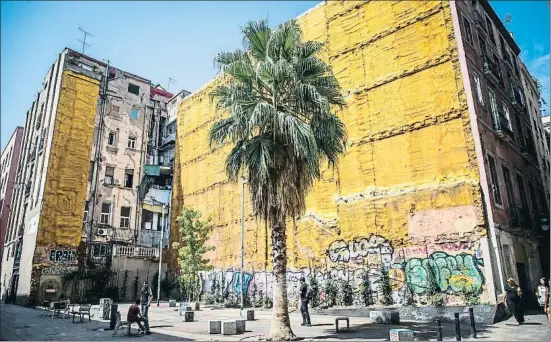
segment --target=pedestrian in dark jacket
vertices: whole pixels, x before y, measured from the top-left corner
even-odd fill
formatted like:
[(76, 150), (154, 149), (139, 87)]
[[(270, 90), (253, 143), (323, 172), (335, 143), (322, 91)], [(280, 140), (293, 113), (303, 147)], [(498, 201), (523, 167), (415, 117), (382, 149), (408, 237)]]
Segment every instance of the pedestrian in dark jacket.
[(310, 293), (308, 284), (305, 282), (305, 278), (301, 276), (300, 283), (300, 301), (301, 305), (300, 310), (302, 315), (303, 321), (301, 325), (310, 327), (311, 325), (310, 314), (309, 316), (308, 306), (310, 299)]
[(519, 325), (524, 324), (524, 309), (522, 299), (522, 292), (520, 288), (516, 283), (513, 278), (509, 278), (505, 286), (506, 296), (506, 302), (509, 309), (515, 318)]

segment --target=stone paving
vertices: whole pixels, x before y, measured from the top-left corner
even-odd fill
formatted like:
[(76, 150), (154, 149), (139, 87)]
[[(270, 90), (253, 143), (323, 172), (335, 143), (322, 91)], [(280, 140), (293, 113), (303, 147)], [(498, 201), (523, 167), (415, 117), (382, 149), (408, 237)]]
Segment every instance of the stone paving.
[[(70, 318), (51, 318), (51, 313), (46, 316), (43, 310), (25, 308), (17, 306), (1, 304), (0, 309), (0, 340), (118, 340), (127, 338), (125, 329), (120, 330), (117, 336), (112, 337), (108, 321), (97, 320), (98, 307), (94, 305), (91, 312), (96, 316), (89, 322), (73, 324)], [(168, 303), (162, 303), (158, 308), (154, 303), (150, 308), (149, 315), (152, 335), (136, 335), (132, 338), (147, 340), (190, 340), (233, 341), (240, 340), (247, 341), (260, 340), (269, 331), (271, 311), (255, 310), (255, 321), (247, 321), (245, 333), (233, 336), (208, 335), (208, 320), (240, 319), (239, 309), (217, 309), (203, 308), (195, 313), (195, 322), (184, 322), (176, 308), (168, 307)], [(433, 323), (402, 322), (399, 326), (376, 324), (368, 318), (350, 317), (351, 331), (335, 333), (334, 316), (312, 315), (313, 327), (301, 327), (300, 313), (294, 309), (290, 314), (293, 330), (297, 336), (306, 341), (341, 340), (354, 340), (389, 341), (389, 328), (406, 328), (414, 330), (416, 334), (415, 340), (423, 341), (436, 340), (436, 331)], [(550, 341), (551, 335), (544, 315), (526, 315), (526, 325), (519, 327), (511, 320), (489, 326), (477, 325), (479, 340), (498, 341)], [(454, 324), (443, 323), (444, 340), (455, 340)], [(468, 341), (470, 332), (469, 326), (461, 325), (462, 340)], [(128, 304), (121, 304), (119, 310), (124, 319), (129, 306)], [(136, 334), (136, 327), (132, 332)]]

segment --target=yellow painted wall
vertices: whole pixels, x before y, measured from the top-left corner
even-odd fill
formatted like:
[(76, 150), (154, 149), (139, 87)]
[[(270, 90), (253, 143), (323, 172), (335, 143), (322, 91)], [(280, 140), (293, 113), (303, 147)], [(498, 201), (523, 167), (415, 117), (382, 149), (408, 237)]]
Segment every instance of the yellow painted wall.
[[(381, 264), (396, 270), (396, 278), (412, 276), (422, 283), (422, 272), (415, 268), (417, 259), (461, 256), (478, 262), (467, 274), (477, 281), (483, 280), (479, 238), (484, 235), (478, 170), (451, 20), (451, 12), (447, 1), (371, 1), (367, 2), (331, 1), (316, 7), (298, 18), (305, 39), (324, 42), (326, 47), (322, 58), (329, 62), (346, 95), (347, 107), (338, 113), (347, 125), (350, 146), (335, 169), (326, 169), (307, 200), (307, 210), (304, 217), (288, 226), (289, 269), (294, 270), (305, 268), (324, 274), (361, 268), (373, 271)], [(224, 270), (239, 267), (239, 245), (240, 189), (238, 184), (227, 183), (223, 162), (232, 145), (210, 150), (207, 140), (208, 129), (219, 118), (208, 95), (221, 80), (216, 79), (182, 102), (178, 116), (178, 171), (175, 175), (173, 205), (175, 212), (184, 205), (192, 206), (213, 219), (216, 227), (212, 240), (217, 249), (210, 255), (213, 267)], [(262, 223), (249, 216), (246, 222), (246, 268), (251, 272), (270, 268), (266, 256), (267, 231)], [(457, 267), (455, 277), (446, 275), (443, 265), (442, 289), (449, 285), (445, 282), (463, 276)], [(248, 195), (245, 212), (252, 213)], [(262, 286), (269, 290), (268, 280)], [(459, 292), (456, 285), (452, 292)]]
[(63, 72), (59, 101), (56, 115), (54, 132), (48, 166), (42, 207), (36, 243), (35, 263), (48, 262), (50, 250), (69, 251), (75, 252), (81, 240), (83, 225), (84, 203), (86, 199), (86, 186), (89, 174), (91, 153), (93, 144), (93, 132), (100, 85), (98, 80), (67, 70)]

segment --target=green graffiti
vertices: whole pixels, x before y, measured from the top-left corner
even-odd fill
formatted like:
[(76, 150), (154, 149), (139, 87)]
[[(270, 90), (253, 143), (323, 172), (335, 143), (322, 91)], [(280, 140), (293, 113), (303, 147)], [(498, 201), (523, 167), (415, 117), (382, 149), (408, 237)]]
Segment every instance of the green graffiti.
[(417, 294), (422, 294), (428, 289), (428, 273), (431, 266), (434, 271), (438, 286), (440, 291), (449, 293), (470, 292), (477, 294), (481, 293), (484, 279), (479, 267), (483, 264), (481, 259), (476, 259), (472, 255), (464, 253), (455, 256), (451, 256), (444, 252), (436, 252), (424, 259), (413, 258), (408, 261), (405, 268), (406, 278), (409, 285), (412, 291)]

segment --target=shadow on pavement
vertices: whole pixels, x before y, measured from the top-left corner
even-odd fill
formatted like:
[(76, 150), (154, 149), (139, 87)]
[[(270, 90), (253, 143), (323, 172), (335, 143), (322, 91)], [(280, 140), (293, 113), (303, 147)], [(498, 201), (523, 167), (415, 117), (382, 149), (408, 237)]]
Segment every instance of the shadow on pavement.
[[(324, 331), (327, 334), (319, 336), (315, 339), (338, 339), (342, 340), (351, 339), (357, 339), (358, 335), (370, 339), (376, 339), (389, 340), (389, 330), (401, 328), (404, 329), (409, 329), (414, 331), (416, 340), (436, 340), (436, 327), (434, 324), (424, 323), (404, 322), (399, 325), (390, 325), (369, 323), (354, 325), (352, 324), (349, 332), (345, 329), (336, 333), (334, 329), (328, 329)], [(443, 339), (455, 337), (455, 328), (454, 324), (442, 324)], [(461, 336), (465, 338), (469, 337), (471, 333), (469, 325), (461, 324)], [(482, 333), (488, 331), (489, 326), (476, 325), (477, 333)]]

